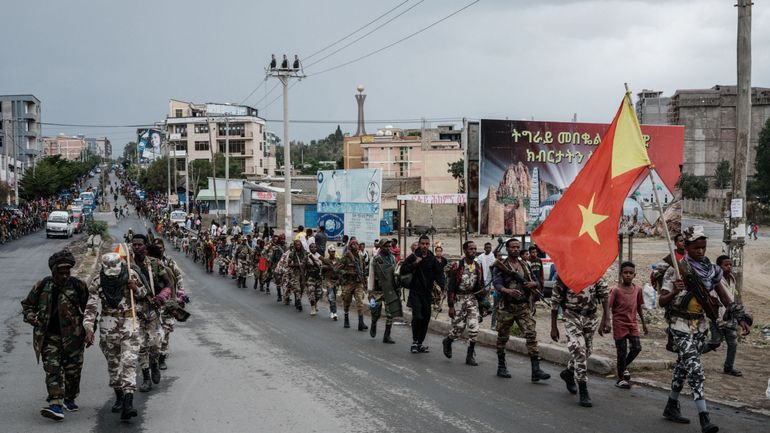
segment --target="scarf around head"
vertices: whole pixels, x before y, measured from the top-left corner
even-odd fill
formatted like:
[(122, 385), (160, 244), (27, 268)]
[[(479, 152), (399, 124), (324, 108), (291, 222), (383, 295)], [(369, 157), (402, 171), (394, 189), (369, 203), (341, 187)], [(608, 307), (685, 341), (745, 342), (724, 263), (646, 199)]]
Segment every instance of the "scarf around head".
[(698, 261), (688, 255), (687, 257), (687, 261), (693, 271), (703, 283), (707, 290), (713, 290), (714, 286), (722, 281), (723, 273), (721, 268), (711, 263), (706, 256), (702, 260)]
[(117, 308), (124, 296), (124, 289), (128, 281), (128, 273), (126, 265), (121, 263), (121, 272), (118, 276), (112, 277), (105, 274), (103, 269), (100, 274), (100, 283), (107, 305), (111, 308)]

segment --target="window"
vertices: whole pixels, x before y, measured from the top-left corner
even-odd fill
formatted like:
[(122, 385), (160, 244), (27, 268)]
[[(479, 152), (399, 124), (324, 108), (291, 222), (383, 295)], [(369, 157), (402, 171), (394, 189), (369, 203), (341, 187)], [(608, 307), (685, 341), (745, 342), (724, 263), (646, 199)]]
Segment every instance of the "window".
[(187, 143), (185, 142), (176, 142), (175, 145), (175, 150), (178, 151), (187, 151)]
[(183, 117), (183, 109), (175, 109), (175, 117), (179, 118), (182, 117)]
[[(230, 154), (238, 154), (245, 155), (245, 140), (229, 140), (229, 150)], [(225, 154), (225, 140), (218, 140), (218, 151)]]
[[(225, 123), (218, 123), (217, 125), (218, 131), (218, 135), (222, 136), (223, 135), (245, 137), (245, 125), (242, 123), (230, 123), (226, 125)], [(229, 133), (227, 132), (229, 127)]]
[(209, 131), (209, 127), (208, 124), (195, 124), (194, 131), (195, 129), (195, 133), (201, 134), (202, 133), (206, 133), (206, 135)]
[(209, 149), (209, 142), (207, 141), (195, 141), (195, 150), (198, 151), (208, 151)]
[(186, 137), (187, 135), (187, 126), (185, 125), (174, 125), (174, 132), (180, 134), (181, 137)]
[(176, 170), (179, 171), (184, 171), (186, 170), (185, 163), (185, 159), (176, 159)]

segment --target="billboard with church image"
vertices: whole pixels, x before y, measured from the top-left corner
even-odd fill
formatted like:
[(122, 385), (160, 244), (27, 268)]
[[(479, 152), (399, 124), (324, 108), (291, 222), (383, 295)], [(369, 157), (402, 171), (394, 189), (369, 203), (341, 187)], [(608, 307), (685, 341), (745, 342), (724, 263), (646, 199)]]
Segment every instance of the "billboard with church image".
[[(567, 122), (521, 121), (481, 119), (479, 130), (479, 173), (468, 173), (468, 178), (478, 181), (478, 229), (481, 234), (516, 235), (531, 233), (545, 218), (555, 203), (570, 184), (601, 142), (609, 124)], [(674, 202), (676, 184), (679, 178), (683, 158), (684, 128), (680, 126), (642, 125), (641, 130), (647, 145), (648, 153), (659, 175), (661, 201)], [(638, 188), (628, 199), (621, 224), (623, 230), (656, 234), (655, 225), (658, 213), (652, 205), (650, 180), (640, 180)], [(673, 218), (680, 221), (669, 221), (669, 225), (681, 225), (681, 212), (673, 212)], [(672, 211), (681, 208), (674, 204)], [(470, 191), (477, 187), (469, 185)]]

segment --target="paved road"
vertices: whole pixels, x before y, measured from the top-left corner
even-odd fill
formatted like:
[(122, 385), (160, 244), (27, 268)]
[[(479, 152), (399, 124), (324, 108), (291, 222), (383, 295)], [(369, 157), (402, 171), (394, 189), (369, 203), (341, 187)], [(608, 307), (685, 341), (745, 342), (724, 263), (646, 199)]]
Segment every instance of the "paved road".
[[(385, 345), (354, 329), (342, 329), (342, 323), (329, 321), (326, 308), (314, 319), (251, 289), (238, 289), (232, 280), (203, 273), (201, 268), (175, 252), (193, 300), (191, 320), (174, 333), (169, 367), (161, 384), (149, 394), (136, 394), (140, 418), (125, 426), (108, 410), (113, 396), (107, 385), (106, 364), (97, 347), (87, 349), (79, 413), (69, 414), (56, 431), (79, 432), (138, 431), (168, 432), (259, 431), (284, 432), (608, 432), (698, 432), (697, 425), (677, 426), (660, 418), (666, 395), (661, 391), (639, 387), (629, 391), (617, 390), (610, 379), (591, 377), (590, 384), (595, 408), (582, 409), (558, 379), (539, 384), (529, 383), (529, 359), (511, 354), (508, 361), (515, 377), (506, 381), (495, 376), (496, 359), (493, 349), (478, 349), (479, 367), (467, 367), (460, 358), (466, 346), (456, 343), (456, 358), (447, 361), (440, 352), (440, 336), (429, 336), (430, 354), (409, 354), (410, 331), (405, 326), (394, 329), (395, 345)], [(37, 413), (45, 396), (42, 368), (34, 364), (30, 328), (21, 322), (19, 302), (35, 280), (46, 274), (45, 260), (63, 242), (47, 241), (42, 234), (0, 248), (0, 263), (4, 292), (0, 305), (3, 351), (0, 360), (0, 432), (38, 432), (53, 427)], [(712, 405), (713, 418), (725, 431), (768, 432), (769, 419)], [(142, 225), (133, 216), (110, 228), (114, 237)], [(687, 416), (695, 417), (693, 404), (686, 400), (683, 408)], [(555, 376), (560, 368), (546, 363), (545, 369)]]

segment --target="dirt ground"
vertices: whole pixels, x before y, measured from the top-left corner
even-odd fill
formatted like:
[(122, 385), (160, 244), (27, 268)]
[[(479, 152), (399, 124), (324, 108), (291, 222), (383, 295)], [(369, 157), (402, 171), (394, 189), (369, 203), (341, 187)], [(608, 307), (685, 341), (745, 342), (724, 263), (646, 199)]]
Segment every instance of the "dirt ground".
[[(756, 241), (749, 241), (745, 250), (743, 303), (754, 318), (754, 325), (749, 336), (740, 339), (735, 367), (743, 372), (743, 377), (734, 377), (723, 374), (722, 370), (726, 349), (724, 345), (714, 352), (702, 356), (706, 373), (706, 393), (708, 398), (739, 402), (743, 405), (770, 411), (770, 401), (765, 395), (770, 374), (770, 335), (766, 336), (761, 331), (766, 326), (770, 327), (770, 238), (761, 237)], [(675, 361), (676, 355), (665, 350), (665, 323), (662, 310), (647, 311), (650, 334), (642, 337), (642, 351), (638, 359)], [(637, 266), (637, 277), (635, 281), (640, 287), (649, 280), (651, 266), (667, 254), (667, 247), (664, 240), (654, 239), (634, 239), (633, 260)], [(644, 378), (646, 382), (666, 388), (670, 385), (671, 370), (632, 371), (634, 378)], [(550, 316), (545, 305), (540, 303), (536, 317), (538, 325), (538, 339), (543, 342), (550, 342)], [(609, 336), (600, 337), (596, 334), (594, 352), (614, 360), (615, 354), (614, 340)], [(459, 257), (460, 244), (456, 237), (438, 235), (435, 240), (441, 241), (448, 256)], [(706, 255), (714, 261), (721, 252), (719, 242), (712, 242)], [(617, 271), (614, 265), (606, 272), (607, 281), (613, 281)], [(489, 237), (472, 238), (480, 247)], [(491, 322), (486, 317), (481, 327), (489, 329)], [(445, 307), (439, 319), (448, 320)], [(564, 335), (563, 326), (559, 331)]]

